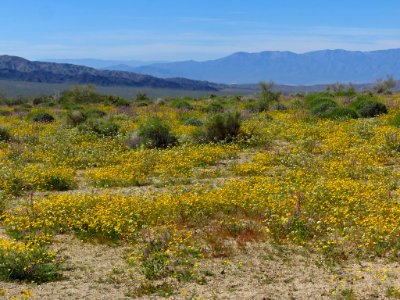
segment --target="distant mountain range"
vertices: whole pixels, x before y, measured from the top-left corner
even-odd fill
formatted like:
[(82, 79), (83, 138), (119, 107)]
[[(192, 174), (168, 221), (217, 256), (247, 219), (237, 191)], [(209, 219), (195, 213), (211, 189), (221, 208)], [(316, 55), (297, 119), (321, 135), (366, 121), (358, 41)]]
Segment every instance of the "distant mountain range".
[(120, 86), (139, 87), (162, 88), (193, 90), (203, 90), (216, 91), (220, 89), (221, 85), (203, 81), (199, 81), (180, 78), (174, 78), (162, 79), (151, 76), (122, 71), (100, 70), (84, 66), (69, 64), (42, 62), (33, 62), (20, 57), (4, 55), (0, 57), (0, 79), (9, 80), (31, 82), (56, 83), (94, 84), (102, 86)]
[(41, 59), (40, 61), (48, 62), (61, 63), (79, 65), (86, 66), (98, 69), (118, 70), (125, 71), (129, 71), (123, 68), (130, 68), (159, 63), (163, 61), (151, 61), (129, 60), (106, 60), (100, 59), (84, 58), (82, 59)]
[(324, 50), (298, 54), (292, 52), (268, 51), (257, 53), (238, 52), (229, 56), (214, 60), (202, 61), (187, 61), (163, 63), (157, 63), (144, 66), (133, 67), (126, 63), (109, 66), (108, 69), (127, 71), (155, 76), (163, 78), (174, 77), (182, 77), (197, 80), (205, 80), (219, 83), (232, 84), (257, 83), (262, 80), (267, 81), (271, 80), (278, 84), (297, 85), (329, 84), (337, 82), (348, 83), (363, 83), (374, 82), (379, 78), (384, 78), (388, 75), (400, 78), (400, 49), (391, 49), (369, 52), (338, 50)]

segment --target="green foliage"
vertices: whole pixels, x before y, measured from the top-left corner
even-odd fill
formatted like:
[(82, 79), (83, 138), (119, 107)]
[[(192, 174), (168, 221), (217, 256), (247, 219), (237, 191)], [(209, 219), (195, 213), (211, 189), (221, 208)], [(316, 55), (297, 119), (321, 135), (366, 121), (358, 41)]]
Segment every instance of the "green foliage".
[(225, 108), (224, 107), (221, 103), (217, 101), (213, 101), (203, 108), (203, 111), (206, 112), (210, 113), (215, 112), (213, 113), (219, 112), (223, 112)]
[(4, 110), (0, 109), (0, 116), (11, 116), (12, 114), (13, 113), (9, 110)]
[(315, 94), (310, 94), (305, 97), (304, 102), (306, 108), (311, 109), (316, 106), (323, 102), (329, 102), (334, 101), (332, 97), (329, 94), (325, 93), (317, 93)]
[(280, 92), (274, 92), (273, 89), (274, 84), (271, 81), (270, 83), (260, 82), (261, 96), (257, 104), (258, 111), (262, 112), (263, 111), (267, 111), (269, 110), (272, 103), (280, 101), (279, 100), (280, 96)]
[(84, 124), (79, 127), (82, 131), (90, 131), (100, 136), (105, 137), (113, 137), (117, 135), (119, 131), (119, 126), (112, 121), (113, 120), (95, 119), (90, 119)]
[(189, 101), (185, 99), (177, 99), (173, 101), (172, 101), (170, 105), (171, 106), (179, 109), (186, 110), (192, 110), (193, 108), (192, 104)]
[(60, 266), (54, 254), (48, 251), (45, 246), (29, 245), (25, 245), (17, 244), (17, 246), (5, 247), (0, 247), (0, 278), (4, 280), (18, 280), (41, 283), (55, 280), (60, 277)]
[(111, 95), (106, 95), (108, 96), (104, 96), (106, 102), (113, 105), (117, 107), (126, 107), (130, 106), (131, 102), (127, 100), (120, 97)]
[(146, 94), (146, 93), (139, 91), (138, 91), (135, 98), (136, 101), (144, 101), (151, 100)]
[(48, 191), (66, 191), (72, 189), (75, 185), (75, 184), (74, 180), (66, 176), (58, 175), (51, 175), (53, 176), (48, 176), (44, 178), (43, 177), (43, 182), (39, 188)]
[(396, 83), (393, 77), (391, 76), (387, 76), (386, 80), (379, 79), (376, 84), (374, 88), (375, 91), (379, 94), (391, 94), (391, 90), (395, 85)]
[(280, 111), (284, 111), (288, 109), (287, 106), (282, 103), (278, 103), (274, 105), (273, 105), (272, 109), (275, 110)]
[(400, 152), (400, 138), (397, 133), (387, 133), (385, 136), (386, 147), (391, 150), (393, 150), (397, 152)]
[(389, 125), (396, 127), (400, 127), (400, 111), (396, 113), (389, 121)]
[(150, 282), (142, 282), (139, 287), (132, 291), (129, 291), (126, 296), (135, 298), (137, 297), (141, 297), (151, 295), (157, 295), (161, 297), (167, 297), (172, 296), (175, 290), (175, 286), (166, 282), (159, 284), (154, 283)]
[(46, 112), (42, 111), (37, 111), (39, 112), (34, 112), (29, 114), (28, 117), (31, 120), (35, 122), (44, 123), (49, 123), (54, 121), (55, 119), (52, 115)]
[(340, 90), (335, 93), (336, 96), (343, 97), (353, 97), (357, 95), (357, 91), (353, 88), (355, 87), (350, 86), (348, 89)]
[(313, 115), (320, 116), (327, 113), (332, 110), (338, 107), (338, 104), (333, 100), (329, 98), (324, 98), (319, 101), (320, 102), (313, 103), (313, 105), (311, 108), (311, 112)]
[(1, 222), (3, 212), (5, 211), (7, 206), (6, 201), (6, 195), (4, 191), (2, 190), (0, 190), (0, 220)]
[(87, 115), (81, 111), (77, 110), (73, 110), (75, 111), (68, 112), (66, 116), (66, 124), (74, 127), (83, 123), (87, 120)]
[(101, 118), (107, 115), (107, 113), (102, 110), (98, 109), (88, 109), (90, 110), (86, 110), (84, 113), (87, 117), (88, 118)]
[(158, 117), (151, 117), (144, 123), (140, 125), (137, 131), (137, 136), (140, 140), (141, 144), (148, 148), (166, 148), (169, 146), (175, 145), (177, 143), (177, 139), (171, 132), (170, 126), (163, 120)]
[(370, 96), (363, 95), (358, 97), (357, 98), (357, 99), (351, 103), (350, 103), (349, 107), (355, 110), (360, 116), (364, 118), (368, 118), (377, 116), (381, 114), (385, 114), (388, 112), (387, 109), (386, 105), (385, 105), (375, 98)]
[(208, 121), (206, 125), (205, 132), (205, 137), (207, 141), (215, 141), (213, 142), (224, 141), (229, 142), (233, 140), (239, 133), (240, 125), (241, 127), (241, 122), (240, 113), (236, 112), (229, 112), (222, 114), (217, 114), (211, 117)]
[(11, 134), (7, 128), (0, 126), (0, 142), (3, 141), (7, 141), (11, 140)]
[(354, 119), (358, 118), (358, 116), (357, 112), (352, 109), (348, 108), (340, 107), (335, 107), (326, 111), (320, 115), (320, 117), (335, 120), (343, 120)]
[(63, 91), (59, 100), (59, 102), (63, 104), (72, 103), (78, 104), (99, 103), (103, 101), (104, 101), (103, 97), (95, 92), (96, 89), (94, 85), (86, 85), (88, 86), (80, 85), (76, 85), (70, 89)]
[(186, 119), (183, 123), (185, 124), (183, 125), (194, 126), (202, 126), (203, 124), (203, 122), (197, 118), (193, 117)]

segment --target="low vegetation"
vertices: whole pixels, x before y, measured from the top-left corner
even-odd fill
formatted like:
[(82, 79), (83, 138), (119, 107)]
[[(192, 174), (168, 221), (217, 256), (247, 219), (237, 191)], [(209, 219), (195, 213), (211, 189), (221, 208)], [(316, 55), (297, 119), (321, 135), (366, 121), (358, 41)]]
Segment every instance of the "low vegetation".
[[(211, 96), (195, 99), (189, 97), (154, 101), (141, 93), (129, 102), (98, 95), (91, 89), (78, 88), (66, 92), (58, 99), (51, 98), (23, 104), (2, 106), (0, 117), (0, 200), (1, 209), (0, 276), (3, 281), (33, 282), (40, 283), (57, 280), (68, 274), (68, 260), (63, 253), (65, 236), (73, 236), (88, 247), (103, 244), (125, 249), (121, 255), (122, 267), (95, 282), (112, 282), (115, 286), (125, 279), (125, 297), (168, 296), (187, 298), (196, 296), (197, 287), (211, 285), (221, 276), (233, 268), (231, 261), (243, 256), (235, 268), (237, 272), (248, 266), (252, 273), (260, 275), (245, 257), (260, 258), (259, 245), (269, 245), (275, 250), (266, 256), (287, 251), (296, 247), (311, 257), (319, 257), (315, 263), (333, 276), (327, 293), (333, 297), (356, 297), (360, 292), (355, 288), (357, 279), (344, 281), (342, 274), (353, 262), (372, 263), (378, 260), (392, 261), (398, 259), (400, 248), (399, 237), (400, 155), (399, 111), (400, 99), (398, 94), (384, 95), (350, 92), (335, 89), (319, 94), (282, 97), (267, 84), (260, 95), (254, 95), (252, 100), (231, 96)], [(395, 295), (399, 289), (392, 283), (399, 279), (397, 273), (376, 287), (388, 295)], [(258, 280), (268, 287), (274, 278), (264, 276)], [(224, 265), (222, 270), (209, 269), (217, 261)], [(372, 276), (363, 269), (355, 276)]]

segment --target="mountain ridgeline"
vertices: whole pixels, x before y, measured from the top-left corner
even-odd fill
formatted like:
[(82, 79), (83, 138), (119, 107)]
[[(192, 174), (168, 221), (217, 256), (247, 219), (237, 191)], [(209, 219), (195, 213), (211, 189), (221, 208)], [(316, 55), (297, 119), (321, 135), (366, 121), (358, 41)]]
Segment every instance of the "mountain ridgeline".
[(84, 66), (69, 64), (42, 62), (35, 62), (14, 56), (4, 55), (0, 57), (0, 80), (9, 80), (30, 82), (53, 83), (95, 84), (101, 86), (120, 86), (143, 87), (194, 90), (204, 90), (215, 91), (219, 89), (220, 85), (208, 82), (202, 81), (191, 80), (183, 78), (174, 78), (162, 79), (147, 75), (138, 74), (124, 71), (100, 70)]
[(375, 81), (379, 78), (384, 78), (389, 74), (396, 78), (400, 77), (400, 49), (387, 50), (373, 51), (368, 52), (337, 50), (324, 50), (298, 54), (292, 52), (268, 51), (257, 53), (240, 52), (219, 59), (200, 62), (196, 61), (188, 61), (152, 64), (151, 65), (129, 68), (125, 65), (121, 66), (110, 66), (111, 69), (123, 68), (123, 70), (165, 78), (170, 77), (183, 77), (198, 80), (206, 80), (214, 82), (232, 84), (256, 83), (263, 80), (267, 81), (271, 80), (278, 84), (299, 85), (330, 84), (336, 82), (370, 83)]

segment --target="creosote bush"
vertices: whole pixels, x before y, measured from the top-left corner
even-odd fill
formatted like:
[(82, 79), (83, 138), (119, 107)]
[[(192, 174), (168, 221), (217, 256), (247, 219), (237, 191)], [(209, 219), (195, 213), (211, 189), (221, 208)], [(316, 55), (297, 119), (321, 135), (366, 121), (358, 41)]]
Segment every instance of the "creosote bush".
[(186, 119), (183, 123), (185, 124), (183, 125), (194, 126), (202, 126), (203, 124), (203, 123), (200, 119), (194, 117)]
[(229, 112), (222, 114), (217, 114), (211, 117), (208, 121), (206, 125), (205, 132), (205, 137), (207, 141), (213, 141), (215, 142), (222, 141), (231, 142), (239, 133), (239, 131), (241, 124), (240, 112)]
[(193, 108), (193, 106), (188, 100), (184, 99), (177, 99), (173, 101), (172, 101), (170, 105), (173, 107), (184, 110), (192, 110)]
[(87, 119), (87, 115), (81, 111), (77, 110), (75, 110), (68, 113), (67, 113), (66, 117), (66, 121), (67, 125), (74, 126), (74, 127), (85, 122)]
[(357, 111), (357, 112), (361, 117), (366, 118), (375, 117), (381, 114), (386, 114), (388, 111), (386, 105), (378, 101), (376, 98), (368, 96), (359, 96), (356, 100), (351, 103), (350, 103), (349, 107)]
[(323, 98), (318, 102), (314, 103), (312, 107), (311, 108), (311, 112), (313, 115), (320, 116), (327, 113), (332, 110), (338, 107), (338, 105), (334, 100), (327, 98)]
[(259, 112), (267, 111), (269, 110), (272, 103), (280, 101), (279, 100), (280, 96), (280, 92), (274, 92), (273, 89), (274, 84), (271, 81), (270, 83), (260, 82), (261, 96), (257, 103), (257, 108)]
[(90, 119), (79, 127), (81, 131), (90, 131), (100, 136), (105, 137), (113, 137), (117, 135), (118, 135), (119, 130), (119, 126), (111, 120), (97, 119)]
[(40, 112), (35, 112), (31, 113), (28, 115), (29, 119), (35, 122), (44, 123), (49, 123), (54, 121), (55, 119), (52, 115), (46, 112), (44, 112), (38, 111)]
[(151, 117), (144, 123), (139, 125), (139, 127), (137, 130), (137, 136), (140, 140), (140, 144), (141, 144), (148, 148), (166, 148), (169, 146), (175, 145), (177, 142), (177, 138), (171, 133), (171, 129), (169, 125), (163, 120), (159, 117)]
[(0, 126), (0, 142), (3, 141), (7, 141), (11, 140), (11, 135), (9, 131), (9, 130), (4, 127)]
[(352, 109), (343, 107), (335, 107), (323, 112), (320, 116), (321, 118), (325, 118), (333, 120), (343, 120), (354, 119), (358, 118), (358, 116), (357, 112)]

